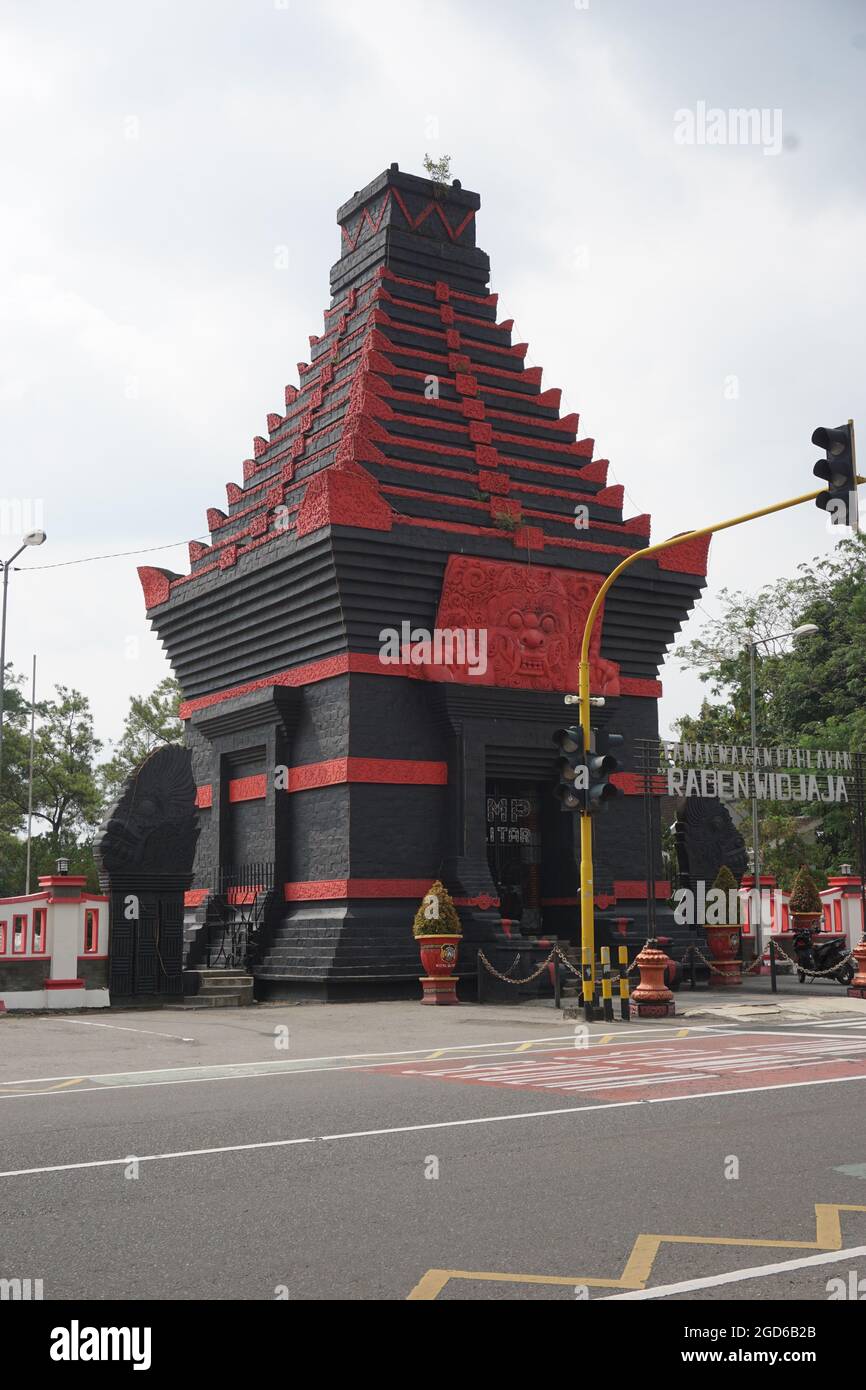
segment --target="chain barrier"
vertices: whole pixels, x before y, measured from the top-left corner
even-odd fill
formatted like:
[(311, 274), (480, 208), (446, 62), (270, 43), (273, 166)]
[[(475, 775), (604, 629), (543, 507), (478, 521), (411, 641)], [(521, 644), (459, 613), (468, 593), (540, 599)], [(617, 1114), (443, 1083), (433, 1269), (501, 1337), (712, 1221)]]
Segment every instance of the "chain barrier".
[[(696, 945), (690, 943), (684, 955), (682, 963), (685, 968), (687, 958), (691, 954), (695, 955), (714, 973), (729, 978), (728, 972), (719, 968), (719, 966), (704, 955)], [(762, 957), (758, 956), (748, 967), (744, 966), (741, 960), (732, 960), (727, 964), (736, 964), (740, 966), (741, 974), (748, 974), (758, 969), (762, 962)]]
[[(528, 983), (539, 977), (551, 962), (557, 952), (557, 947), (553, 949), (536, 970), (524, 978), (516, 979), (497, 970), (491, 965), (483, 951), (479, 948), (478, 957), (488, 972), (501, 981), (510, 984), (519, 985)], [(515, 969), (519, 955), (510, 968)]]
[[(799, 971), (811, 977), (823, 977), (833, 975), (848, 961), (854, 959), (853, 952), (848, 953), (829, 969), (824, 971), (811, 970), (800, 965), (797, 961), (790, 957), (779, 943), (774, 942), (775, 949), (779, 956)], [(694, 953), (713, 973), (726, 976), (727, 972), (721, 969), (704, 955), (697, 946), (692, 944), (687, 948), (687, 952), (683, 959), (684, 966), (688, 954)], [(741, 974), (748, 974), (758, 970), (763, 962), (763, 956), (757, 956), (749, 966), (744, 966), (742, 962), (732, 960), (729, 964), (738, 964), (741, 968)]]
[(554, 949), (562, 964), (574, 975), (578, 978), (582, 980), (582, 973), (580, 968), (576, 967), (560, 948), (556, 947)]
[[(573, 975), (582, 981), (582, 972), (565, 954), (559, 946), (553, 948), (537, 969), (525, 977), (515, 979), (510, 973), (504, 974), (493, 967), (482, 950), (478, 950), (478, 958), (489, 973), (502, 982), (518, 986), (529, 983), (538, 978), (556, 957)], [(849, 961), (856, 960), (851, 950), (829, 970), (821, 971), (806, 969), (788, 955), (779, 943), (774, 943), (775, 949), (780, 956), (797, 970), (813, 978), (832, 976)], [(694, 954), (712, 973), (730, 979), (730, 974), (704, 955), (696, 945), (690, 944), (687, 948), (681, 963), (685, 971), (689, 955)], [(763, 962), (763, 956), (757, 956), (750, 965), (745, 966), (742, 961), (731, 961), (726, 964), (737, 964), (743, 976), (759, 970)], [(613, 967), (611, 975), (611, 984), (617, 983), (623, 972)], [(637, 969), (634, 960), (626, 969), (626, 977)], [(508, 971), (516, 969), (521, 957), (519, 952)]]
[[(493, 967), (482, 950), (478, 949), (478, 958), (491, 975), (503, 982), (516, 985), (526, 984), (539, 977), (556, 957), (573, 975), (582, 981), (582, 973), (565, 954), (559, 946), (553, 948), (535, 971), (525, 977), (518, 979), (509, 974), (504, 974)], [(613, 968), (611, 976), (612, 984), (619, 980), (621, 972)], [(509, 968), (509, 972), (515, 969), (520, 959), (520, 952)]]
[(790, 957), (779, 944), (775, 943), (775, 950), (798, 971), (812, 978), (824, 977), (834, 975), (843, 965), (852, 960), (856, 961), (852, 950), (850, 951), (827, 970), (821, 971), (813, 970), (803, 966), (798, 962)]

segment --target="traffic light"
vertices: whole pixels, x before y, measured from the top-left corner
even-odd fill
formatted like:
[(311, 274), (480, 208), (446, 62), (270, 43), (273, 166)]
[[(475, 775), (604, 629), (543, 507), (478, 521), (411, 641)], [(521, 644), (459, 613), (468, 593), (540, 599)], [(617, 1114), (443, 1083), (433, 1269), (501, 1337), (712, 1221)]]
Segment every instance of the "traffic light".
[(827, 457), (817, 462), (813, 470), (815, 476), (826, 481), (830, 486), (816, 498), (816, 506), (830, 514), (834, 525), (845, 525), (858, 529), (858, 505), (856, 460), (853, 420), (836, 428), (818, 427), (811, 436), (812, 443), (825, 450)]
[(610, 750), (620, 748), (624, 741), (624, 736), (614, 733), (593, 731), (592, 747), (590, 755), (587, 759), (588, 783), (585, 799), (585, 807), (590, 815), (607, 808), (608, 802), (621, 796), (621, 792), (610, 780), (611, 775), (619, 769), (619, 762)]
[(585, 798), (588, 781), (583, 732), (581, 726), (569, 726), (554, 732), (553, 740), (560, 752), (560, 756), (557, 760), (559, 779), (554, 791), (561, 804), (561, 810), (565, 812), (576, 812), (585, 810)]
[(581, 726), (570, 726), (559, 730), (552, 737), (560, 752), (558, 760), (559, 780), (554, 790), (563, 811), (593, 814), (606, 808), (608, 802), (620, 796), (621, 792), (610, 781), (610, 776), (618, 770), (619, 763), (611, 750), (618, 748), (624, 743), (623, 735), (592, 730), (587, 750)]

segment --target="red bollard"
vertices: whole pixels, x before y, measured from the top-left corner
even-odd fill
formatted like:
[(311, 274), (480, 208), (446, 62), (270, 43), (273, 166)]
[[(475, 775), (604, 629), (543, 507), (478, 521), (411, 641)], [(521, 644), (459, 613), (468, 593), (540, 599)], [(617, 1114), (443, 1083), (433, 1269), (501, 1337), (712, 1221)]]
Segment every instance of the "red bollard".
[(630, 1018), (658, 1018), (675, 1016), (676, 1011), (673, 993), (665, 984), (665, 971), (670, 962), (668, 956), (648, 940), (634, 961), (640, 972), (640, 983), (632, 992), (630, 1002)]
[(847, 992), (848, 997), (866, 998), (866, 937), (864, 937), (857, 946), (853, 948), (852, 953), (857, 963), (857, 971)]

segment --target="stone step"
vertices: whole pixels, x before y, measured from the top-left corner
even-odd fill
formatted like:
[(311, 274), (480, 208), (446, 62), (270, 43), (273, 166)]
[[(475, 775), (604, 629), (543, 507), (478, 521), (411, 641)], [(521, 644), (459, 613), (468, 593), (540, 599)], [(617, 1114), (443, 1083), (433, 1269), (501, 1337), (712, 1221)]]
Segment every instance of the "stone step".
[(190, 996), (184, 996), (183, 1007), (189, 1009), (202, 1009), (222, 1007), (238, 1007), (254, 1004), (254, 999), (252, 986), (248, 989), (221, 993)]
[(252, 975), (248, 972), (233, 972), (228, 970), (224, 972), (218, 971), (206, 974), (194, 971), (188, 973), (199, 974), (201, 988), (242, 988), (252, 981)]
[(240, 967), (227, 967), (223, 968), (202, 966), (196, 968), (194, 972), (203, 980), (209, 979), (224, 980), (228, 979), (244, 983), (250, 978), (248, 971)]

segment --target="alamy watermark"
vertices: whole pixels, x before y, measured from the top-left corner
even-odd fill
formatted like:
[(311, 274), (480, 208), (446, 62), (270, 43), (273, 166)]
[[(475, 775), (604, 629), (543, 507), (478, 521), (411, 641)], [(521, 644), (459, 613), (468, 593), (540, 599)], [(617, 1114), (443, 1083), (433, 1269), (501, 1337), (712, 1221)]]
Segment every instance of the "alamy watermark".
[(0, 498), (0, 536), (21, 537), (35, 531), (45, 530), (44, 519), (44, 506), (42, 498)]
[(392, 627), (382, 629), (379, 634), (379, 659), (382, 665), (465, 667), (470, 676), (483, 676), (487, 670), (487, 629), (435, 628), (431, 631), (423, 628), (412, 628), (411, 623), (403, 620), (399, 629)]
[(782, 124), (782, 112), (780, 108), (731, 108), (727, 109), (708, 107), (706, 101), (697, 101), (695, 110), (680, 108), (674, 114), (674, 142), (680, 145), (755, 145), (763, 147), (763, 155), (778, 156), (783, 148)]
[(128, 1327), (83, 1326), (74, 1318), (68, 1327), (56, 1326), (51, 1333), (50, 1358), (56, 1362), (80, 1361), (85, 1362), (131, 1362), (135, 1371), (148, 1370), (151, 1365), (151, 1353), (152, 1331), (150, 1327)]
[(43, 1280), (27, 1278), (0, 1278), (0, 1301), (43, 1301)]
[[(707, 888), (703, 881), (698, 881), (697, 893), (687, 888), (679, 888), (673, 893), (674, 911), (674, 920), (677, 925), (698, 926), (741, 926), (751, 921), (759, 920), (766, 922), (773, 920), (771, 913), (773, 894), (770, 890), (738, 890), (733, 888), (728, 891), (718, 888)], [(776, 890), (777, 907), (780, 900), (780, 891)]]
[(826, 1283), (825, 1287), (830, 1301), (846, 1300), (859, 1301), (866, 1301), (866, 1279), (858, 1277), (858, 1271), (851, 1269), (847, 1275), (847, 1279), (838, 1276), (831, 1279)]

